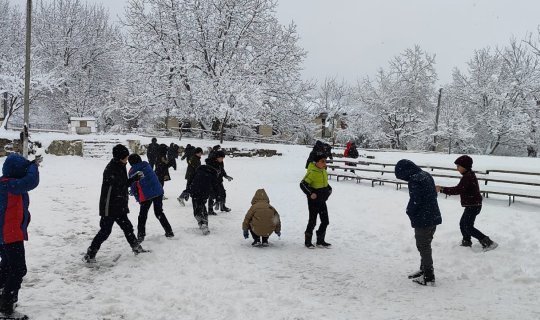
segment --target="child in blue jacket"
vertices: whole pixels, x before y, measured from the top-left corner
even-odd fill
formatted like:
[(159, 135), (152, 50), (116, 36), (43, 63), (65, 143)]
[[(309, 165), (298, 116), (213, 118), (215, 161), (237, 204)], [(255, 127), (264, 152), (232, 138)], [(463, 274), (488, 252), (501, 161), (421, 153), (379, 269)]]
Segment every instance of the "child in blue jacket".
[(14, 316), (14, 306), (18, 299), (18, 293), (27, 270), (25, 259), (24, 241), (28, 240), (27, 228), (30, 222), (29, 201), (28, 192), (39, 185), (39, 174), (38, 167), (41, 157), (31, 162), (18, 154), (10, 154), (4, 162), (0, 179), (0, 288), (3, 288), (0, 297), (0, 314)]
[(135, 175), (139, 170), (143, 173), (143, 177), (138, 181), (133, 182), (130, 187), (130, 192), (140, 204), (140, 210), (138, 218), (137, 232), (137, 236), (139, 243), (143, 242), (146, 234), (145, 227), (149, 210), (151, 205), (154, 204), (154, 212), (156, 217), (159, 221), (165, 231), (165, 236), (169, 238), (174, 236), (172, 229), (163, 211), (163, 197), (164, 191), (156, 174), (152, 169), (149, 163), (142, 160), (138, 154), (132, 154), (127, 158), (131, 166), (128, 174), (130, 178)]

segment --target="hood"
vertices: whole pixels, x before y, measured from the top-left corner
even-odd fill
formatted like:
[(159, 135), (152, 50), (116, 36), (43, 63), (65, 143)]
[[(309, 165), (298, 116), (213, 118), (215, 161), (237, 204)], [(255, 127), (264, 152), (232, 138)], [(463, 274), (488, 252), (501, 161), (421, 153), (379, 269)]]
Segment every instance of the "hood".
[(129, 169), (130, 174), (131, 174), (138, 171), (143, 171), (146, 167), (150, 167), (149, 166), (148, 162), (144, 161), (137, 163), (131, 166), (130, 171)]
[(399, 161), (398, 162), (395, 167), (395, 176), (399, 179), (403, 180), (408, 181), (412, 175), (416, 174), (422, 171), (418, 166), (411, 161), (407, 159), (403, 159)]
[(310, 162), (307, 169), (309, 171), (313, 171), (320, 172), (326, 169), (321, 169), (316, 166), (314, 162)]
[(21, 178), (25, 176), (28, 167), (31, 162), (26, 159), (19, 154), (11, 153), (6, 159), (3, 165), (2, 173), (4, 177), (15, 178)]
[(269, 203), (269, 199), (264, 189), (258, 189), (255, 193), (251, 202), (252, 205), (259, 201)]

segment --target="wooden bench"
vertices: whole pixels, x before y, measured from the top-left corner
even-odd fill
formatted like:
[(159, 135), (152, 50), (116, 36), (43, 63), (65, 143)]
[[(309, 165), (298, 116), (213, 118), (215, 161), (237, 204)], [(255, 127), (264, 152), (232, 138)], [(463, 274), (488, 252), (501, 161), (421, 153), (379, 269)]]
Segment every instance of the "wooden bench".
[(535, 190), (528, 190), (508, 187), (496, 186), (481, 186), (480, 190), (484, 197), (487, 198), (489, 197), (489, 194), (493, 194), (504, 195), (508, 196), (508, 205), (510, 206), (515, 201), (515, 197), (519, 197), (530, 198), (540, 199), (540, 193)]
[[(540, 199), (540, 190), (517, 188), (511, 187), (517, 185), (521, 186), (540, 187), (540, 180), (521, 178), (506, 177), (498, 175), (491, 175), (488, 173), (512, 174), (521, 175), (540, 176), (540, 172), (532, 172), (492, 169), (490, 170), (475, 170), (476, 175), (478, 180), (485, 182), (480, 185), (480, 190), (484, 197), (488, 198), (490, 194), (504, 195), (509, 197), (509, 205), (515, 202), (516, 197)], [(377, 182), (381, 185), (388, 183), (396, 184), (396, 189), (401, 189), (402, 185), (408, 182), (393, 178), (387, 178), (383, 176), (386, 173), (394, 174), (394, 170), (385, 168), (388, 166), (396, 166), (394, 164), (379, 162), (355, 161), (355, 159), (344, 160), (334, 161), (335, 164), (329, 164), (327, 167), (333, 170), (352, 170), (362, 172), (380, 173), (380, 177), (345, 172), (328, 174), (336, 177), (338, 182), (340, 177), (356, 179), (357, 184), (362, 180), (366, 180), (370, 181), (373, 188)], [(426, 165), (419, 165), (419, 167), (429, 172), (434, 178), (444, 178), (461, 179), (462, 175), (455, 168)], [(342, 162), (347, 163), (357, 163), (358, 166), (341, 165)], [(453, 172), (433, 172), (433, 170), (447, 170)], [(374, 168), (375, 164), (383, 167), (381, 168)]]

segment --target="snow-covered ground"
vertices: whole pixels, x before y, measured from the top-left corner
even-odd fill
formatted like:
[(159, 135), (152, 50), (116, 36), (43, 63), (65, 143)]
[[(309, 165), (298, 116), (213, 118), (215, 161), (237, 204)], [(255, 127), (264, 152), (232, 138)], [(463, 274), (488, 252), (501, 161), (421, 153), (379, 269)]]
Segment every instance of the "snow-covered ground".
[[(233, 212), (210, 216), (210, 236), (202, 236), (193, 217), (191, 203), (184, 207), (178, 205), (176, 197), (184, 186), (185, 162), (180, 162), (178, 171), (172, 171), (172, 181), (166, 183), (164, 209), (176, 235), (175, 240), (168, 240), (151, 210), (147, 224), (147, 237), (143, 245), (153, 252), (134, 257), (121, 231), (117, 226), (98, 254), (98, 266), (90, 269), (80, 259), (98, 229), (98, 204), (102, 172), (109, 159), (46, 156), (41, 169), (41, 185), (30, 194), (32, 218), (29, 230), (30, 241), (26, 243), (28, 272), (20, 294), (19, 310), (34, 319), (371, 319), (540, 319), (540, 232), (540, 200), (517, 199), (515, 204), (508, 206), (507, 197), (493, 196), (486, 200), (475, 225), (501, 245), (496, 250), (484, 253), (476, 242), (471, 249), (458, 246), (461, 238), (458, 224), (462, 211), (458, 197), (438, 197), (444, 221), (435, 234), (433, 249), (437, 287), (422, 287), (414, 284), (405, 276), (418, 268), (419, 257), (405, 207), (408, 200), (407, 189), (395, 190), (393, 185), (371, 187), (369, 183), (331, 182), (334, 190), (328, 204), (330, 219), (327, 238), (334, 248), (309, 250), (303, 247), (303, 234), (307, 221), (307, 202), (298, 185), (305, 172), (304, 163), (310, 150), (304, 146), (265, 145), (227, 142), (223, 146), (268, 147), (284, 152), (282, 157), (260, 158), (225, 158), (226, 168), (233, 181), (226, 182), (227, 202)], [(281, 239), (272, 235), (269, 248), (251, 248), (251, 240), (243, 240), (241, 223), (257, 188), (265, 188), (272, 203), (280, 213), (283, 227)], [(430, 164), (452, 166), (456, 155), (372, 152), (379, 161), (396, 161), (403, 158)], [(489, 166), (538, 170), (539, 159), (474, 157), (476, 167)], [(197, 146), (211, 146), (217, 142), (183, 139), (180, 144), (191, 143)], [(135, 225), (139, 205), (130, 198), (131, 220)], [(178, 140), (159, 139), (167, 143)]]

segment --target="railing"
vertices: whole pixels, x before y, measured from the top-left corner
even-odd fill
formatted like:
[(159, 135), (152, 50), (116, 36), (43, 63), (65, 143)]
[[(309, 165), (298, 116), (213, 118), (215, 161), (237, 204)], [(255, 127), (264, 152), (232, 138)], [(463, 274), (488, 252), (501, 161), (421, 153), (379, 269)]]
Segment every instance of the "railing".
[[(476, 171), (478, 181), (485, 181), (480, 186), (480, 191), (487, 199), (490, 194), (504, 195), (508, 196), (509, 205), (515, 201), (515, 197), (520, 197), (540, 199), (540, 190), (536, 187), (540, 187), (540, 180), (536, 177), (540, 176), (540, 172), (515, 171), (498, 169), (490, 169), (483, 171)], [(386, 173), (393, 173), (393, 170), (386, 168), (388, 166), (395, 166), (395, 164), (379, 162), (373, 162), (359, 161), (355, 159), (348, 159), (346, 160), (333, 160), (334, 164), (329, 164), (328, 168), (333, 170), (327, 174), (336, 177), (338, 182), (340, 178), (347, 179), (353, 179), (358, 183), (362, 180), (370, 180), (373, 187), (377, 181), (379, 184), (390, 183), (396, 184), (396, 188), (400, 188), (402, 184), (408, 183), (398, 179), (382, 176)], [(456, 168), (426, 165), (417, 165), (421, 168), (431, 170), (430, 174), (435, 178), (444, 178), (459, 179), (463, 176), (457, 172)], [(501, 174), (529, 175), (532, 179), (500, 176)], [(372, 176), (345, 171), (358, 171), (368, 173), (380, 173), (380, 175)], [(454, 172), (433, 172), (434, 168), (436, 170), (449, 170)], [(340, 164), (340, 162), (355, 163), (357, 166), (352, 165)], [(524, 186), (530, 188), (515, 188), (514, 186)], [(373, 165), (383, 166), (381, 168), (374, 168)], [(499, 175), (491, 175), (488, 173), (499, 173)], [(343, 172), (333, 172), (336, 170), (343, 170)], [(488, 182), (492, 183), (488, 187)]]

